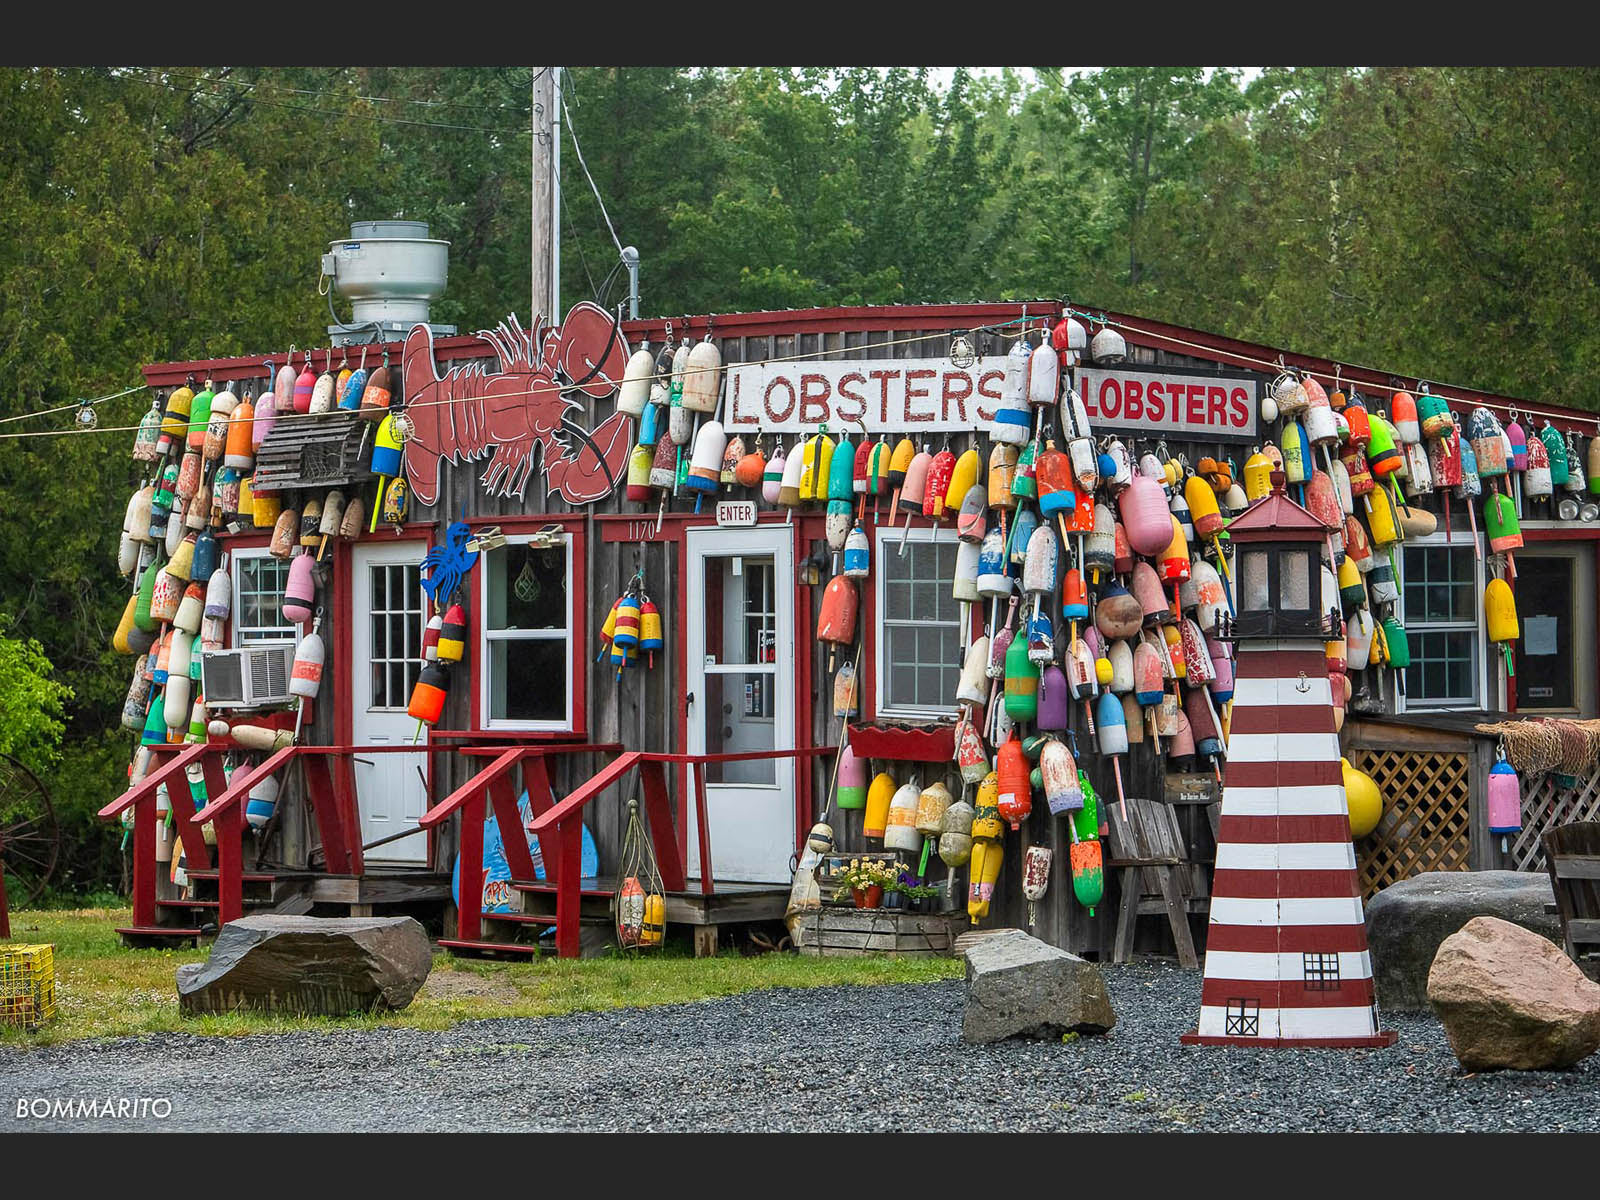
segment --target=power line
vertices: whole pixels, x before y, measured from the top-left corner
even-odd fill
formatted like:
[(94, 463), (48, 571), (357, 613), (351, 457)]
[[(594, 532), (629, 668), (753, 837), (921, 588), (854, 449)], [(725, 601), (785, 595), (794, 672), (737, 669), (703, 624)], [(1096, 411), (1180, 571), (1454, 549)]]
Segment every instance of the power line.
[(603, 219), (620, 256), (624, 248), (613, 227), (603, 201), (586, 164), (576, 135), (564, 93), (561, 97), (563, 112), (576, 155), (599, 206)]
[(33, 412), (0, 418), (0, 424), (15, 422), (94, 405), (98, 405), (147, 388), (148, 384), (140, 384), (109, 395), (87, 400), (80, 400), (67, 404)]

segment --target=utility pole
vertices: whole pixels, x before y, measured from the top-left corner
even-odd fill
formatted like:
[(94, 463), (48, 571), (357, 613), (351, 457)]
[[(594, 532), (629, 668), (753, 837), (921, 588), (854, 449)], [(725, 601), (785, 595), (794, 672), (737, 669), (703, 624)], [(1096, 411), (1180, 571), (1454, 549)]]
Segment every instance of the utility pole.
[(558, 166), (556, 67), (534, 67), (531, 88), (531, 304), (527, 328), (532, 330), (536, 318), (542, 314), (552, 323), (561, 319), (551, 303), (556, 289), (552, 276), (558, 236), (555, 183)]

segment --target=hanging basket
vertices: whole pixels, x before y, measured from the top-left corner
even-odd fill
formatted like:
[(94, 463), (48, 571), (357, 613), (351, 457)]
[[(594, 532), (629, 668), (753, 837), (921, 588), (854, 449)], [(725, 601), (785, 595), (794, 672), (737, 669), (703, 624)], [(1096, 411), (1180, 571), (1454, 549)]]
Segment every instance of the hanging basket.
[(614, 903), (615, 922), (619, 945), (626, 951), (636, 951), (661, 947), (664, 941), (665, 923), (665, 893), (651, 843), (643, 828), (637, 799), (630, 799), (628, 806), (629, 817), (619, 864), (619, 884)]

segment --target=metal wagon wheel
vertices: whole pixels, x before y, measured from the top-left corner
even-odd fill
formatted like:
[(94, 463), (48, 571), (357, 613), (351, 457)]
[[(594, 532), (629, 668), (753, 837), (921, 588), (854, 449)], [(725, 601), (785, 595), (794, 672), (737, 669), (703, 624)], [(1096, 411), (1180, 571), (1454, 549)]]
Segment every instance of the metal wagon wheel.
[(8, 892), (8, 903), (14, 907), (29, 907), (41, 897), (53, 874), (60, 850), (60, 830), (48, 792), (35, 775), (19, 761), (7, 755), (0, 755), (0, 869), (5, 877), (0, 883)]

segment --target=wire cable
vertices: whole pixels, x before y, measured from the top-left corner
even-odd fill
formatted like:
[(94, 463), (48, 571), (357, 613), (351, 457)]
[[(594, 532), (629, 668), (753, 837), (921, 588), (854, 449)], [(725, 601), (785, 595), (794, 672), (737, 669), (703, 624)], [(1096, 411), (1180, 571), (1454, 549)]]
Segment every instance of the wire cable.
[(67, 404), (33, 412), (0, 418), (0, 424), (15, 422), (70, 410), (76, 410), (88, 405), (98, 405), (147, 388), (149, 384), (139, 384), (116, 393), (88, 400), (80, 400)]
[(577, 158), (600, 208), (601, 214), (619, 255), (621, 255), (623, 248), (610, 219), (603, 200), (588, 168), (578, 141), (567, 104), (564, 92), (561, 97), (562, 109)]

